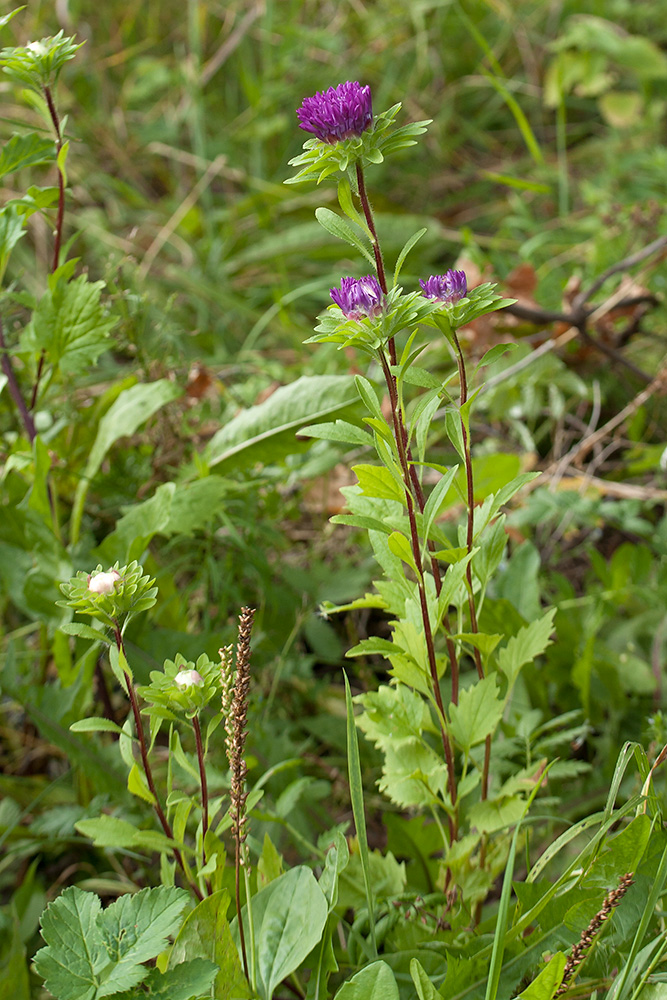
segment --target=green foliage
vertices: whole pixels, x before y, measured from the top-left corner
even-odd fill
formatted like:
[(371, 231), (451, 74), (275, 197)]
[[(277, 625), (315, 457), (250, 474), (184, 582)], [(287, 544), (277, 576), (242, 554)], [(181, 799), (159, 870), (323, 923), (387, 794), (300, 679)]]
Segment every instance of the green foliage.
[(44, 977), (47, 988), (59, 1000), (95, 1000), (130, 989), (145, 980), (148, 970), (144, 963), (158, 955), (164, 947), (168, 937), (176, 931), (188, 896), (182, 889), (162, 887), (142, 890), (134, 896), (125, 895), (102, 911), (100, 902), (96, 895), (70, 887), (47, 907), (42, 918), (42, 932), (46, 945), (35, 957), (36, 970)]

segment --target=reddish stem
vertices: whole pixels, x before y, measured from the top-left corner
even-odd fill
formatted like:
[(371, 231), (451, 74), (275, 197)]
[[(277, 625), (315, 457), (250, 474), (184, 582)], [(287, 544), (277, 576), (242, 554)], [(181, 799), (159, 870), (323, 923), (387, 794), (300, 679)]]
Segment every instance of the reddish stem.
[[(165, 834), (170, 840), (174, 839), (172, 830), (161, 805), (156, 788), (148, 755), (148, 751), (135, 689), (132, 680), (127, 671), (123, 670), (127, 690), (134, 718), (136, 732), (139, 743), (143, 767), (147, 783), (154, 799), (154, 808)], [(172, 849), (175, 858), (186, 878), (188, 877), (182, 855), (179, 849), (175, 845)], [(125, 656), (122, 635), (117, 624), (115, 630), (116, 643), (119, 651)], [(199, 900), (203, 900), (203, 895), (196, 884), (190, 882), (192, 889)]]

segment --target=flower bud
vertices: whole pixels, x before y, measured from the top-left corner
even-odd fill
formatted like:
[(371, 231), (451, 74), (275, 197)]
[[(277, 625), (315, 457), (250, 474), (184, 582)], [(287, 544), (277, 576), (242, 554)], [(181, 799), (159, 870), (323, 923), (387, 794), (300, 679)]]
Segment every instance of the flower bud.
[(193, 686), (201, 687), (204, 683), (204, 680), (197, 670), (193, 669), (182, 670), (177, 673), (174, 678), (174, 681), (181, 690), (185, 690)]
[(120, 574), (114, 569), (110, 569), (106, 572), (100, 572), (88, 577), (88, 590), (93, 593), (98, 594), (108, 595), (114, 592), (116, 582), (121, 579)]

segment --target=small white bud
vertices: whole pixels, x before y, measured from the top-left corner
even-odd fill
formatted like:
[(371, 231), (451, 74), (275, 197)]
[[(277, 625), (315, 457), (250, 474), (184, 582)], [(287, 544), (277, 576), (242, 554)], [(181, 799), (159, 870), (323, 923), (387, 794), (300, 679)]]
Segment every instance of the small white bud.
[(117, 581), (121, 578), (119, 573), (115, 569), (111, 569), (107, 572), (99, 572), (89, 577), (88, 582), (88, 590), (93, 593), (108, 595), (113, 593)]
[(195, 686), (200, 687), (204, 684), (204, 680), (197, 670), (192, 669), (179, 671), (174, 678), (175, 682), (180, 689), (184, 690), (190, 687)]

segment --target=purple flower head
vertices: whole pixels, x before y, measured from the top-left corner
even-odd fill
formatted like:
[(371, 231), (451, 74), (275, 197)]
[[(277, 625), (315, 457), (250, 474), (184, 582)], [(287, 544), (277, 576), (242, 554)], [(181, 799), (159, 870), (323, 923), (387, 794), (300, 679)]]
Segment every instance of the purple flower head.
[(373, 120), (371, 91), (369, 86), (362, 86), (357, 82), (348, 81), (322, 92), (318, 92), (312, 97), (305, 98), (301, 106), (296, 112), (299, 119), (299, 127), (316, 135), (318, 139), (332, 144), (355, 135), (359, 136), (371, 126)]
[(432, 276), (425, 280), (420, 279), (420, 284), (425, 298), (434, 299), (448, 303), (455, 303), (467, 296), (467, 282), (465, 272), (449, 269), (444, 275)]
[(375, 318), (381, 314), (384, 303), (384, 296), (376, 277), (372, 275), (368, 275), (359, 279), (345, 277), (341, 279), (341, 288), (330, 289), (331, 297), (335, 304), (339, 306), (347, 319), (359, 320), (368, 317)]

